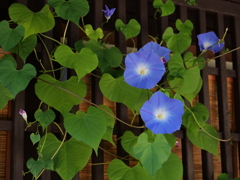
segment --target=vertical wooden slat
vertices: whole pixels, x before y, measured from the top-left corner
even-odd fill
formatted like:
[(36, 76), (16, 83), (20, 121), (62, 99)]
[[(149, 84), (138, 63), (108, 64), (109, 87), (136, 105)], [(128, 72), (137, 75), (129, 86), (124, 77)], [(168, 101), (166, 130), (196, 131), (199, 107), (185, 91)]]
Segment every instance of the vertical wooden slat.
[[(118, 0), (116, 1), (117, 7), (116, 11), (117, 15), (117, 18), (121, 19), (125, 24), (127, 23), (126, 20), (126, 0)], [(116, 112), (117, 117), (124, 121), (127, 121), (128, 119), (128, 110), (126, 106), (122, 104), (117, 103), (117, 107)], [(120, 49), (123, 54), (126, 54), (126, 41), (124, 35), (118, 32), (117, 34), (116, 32), (116, 37), (115, 43), (116, 41), (116, 46)], [(126, 130), (128, 130), (128, 126), (125, 125), (118, 121), (117, 121), (115, 129), (116, 127), (117, 131), (117, 138), (121, 137)], [(117, 155), (121, 157), (125, 157), (127, 154), (124, 150), (121, 145), (121, 141), (117, 141)], [(127, 163), (129, 162), (124, 162)]]
[[(236, 77), (234, 80), (234, 103), (235, 105), (234, 109), (234, 113), (233, 111), (236, 127), (236, 132), (234, 133), (240, 133), (240, 120), (239, 122), (240, 116), (239, 110), (240, 104), (240, 60), (240, 50), (237, 50), (237, 51), (233, 53), (233, 68), (236, 72)], [(232, 37), (232, 40), (234, 44), (233, 47), (240, 47), (240, 29), (239, 31), (240, 23), (240, 17), (236, 16), (235, 15), (234, 22), (234, 33)], [(238, 142), (238, 157), (240, 153), (240, 142)], [(240, 172), (239, 168), (238, 171), (238, 173), (233, 177), (238, 177), (238, 175)], [(238, 166), (240, 166), (239, 164)], [(239, 160), (239, 157), (238, 158)]]
[(137, 38), (138, 38), (138, 48), (140, 48), (148, 42), (148, 15), (147, 17), (148, 13), (148, 1), (146, 0), (142, 0), (138, 2), (138, 22), (140, 23), (141, 27), (141, 31)]
[[(204, 150), (202, 150), (202, 167), (203, 179), (206, 180), (210, 180), (214, 179), (213, 159), (213, 155), (208, 152)], [(203, 80), (203, 84), (202, 88), (200, 92), (200, 102), (204, 104), (207, 108), (208, 109), (210, 109), (209, 94), (209, 88), (208, 79), (209, 69), (207, 63), (204, 69), (202, 69), (201, 74)], [(197, 33), (205, 33), (206, 31), (206, 13), (204, 10), (200, 10), (199, 13), (199, 26), (200, 32)], [(210, 120), (208, 119), (207, 123), (210, 123)], [(205, 56), (204, 56), (205, 58), (207, 57)]]
[[(219, 118), (220, 132), (221, 130), (223, 136), (221, 137), (224, 139), (228, 139), (231, 135), (230, 130), (230, 126), (228, 113), (228, 109), (227, 82), (226, 60), (226, 58), (223, 56), (216, 60), (216, 64), (218, 68), (219, 72), (219, 75), (217, 79), (218, 91), (219, 114)], [(230, 179), (234, 178), (233, 177), (232, 156), (231, 146), (231, 142), (221, 142), (221, 150), (222, 170), (223, 172), (228, 174)], [(224, 33), (223, 14), (218, 13), (217, 17), (218, 29), (217, 27), (219, 36), (222, 36)]]
[[(101, 26), (103, 19), (103, 14), (102, 10), (103, 6), (103, 0), (97, 0), (99, 1), (94, 1), (93, 9), (94, 13), (94, 24), (93, 22), (94, 29), (96, 29)], [(100, 79), (96, 77), (92, 77), (92, 92), (95, 92), (93, 93), (92, 94), (92, 102), (96, 103), (98, 105), (103, 104), (103, 96), (101, 92), (99, 87), (99, 83)], [(93, 165), (92, 168), (92, 179), (97, 180), (103, 180), (104, 178), (104, 165)], [(98, 155), (96, 155), (94, 151), (92, 154), (92, 163), (100, 163), (104, 162), (104, 152), (100, 149), (98, 149)], [(100, 146), (104, 148), (104, 145), (103, 140), (100, 144)], [(96, 71), (94, 73), (98, 75), (100, 75), (100, 73)]]

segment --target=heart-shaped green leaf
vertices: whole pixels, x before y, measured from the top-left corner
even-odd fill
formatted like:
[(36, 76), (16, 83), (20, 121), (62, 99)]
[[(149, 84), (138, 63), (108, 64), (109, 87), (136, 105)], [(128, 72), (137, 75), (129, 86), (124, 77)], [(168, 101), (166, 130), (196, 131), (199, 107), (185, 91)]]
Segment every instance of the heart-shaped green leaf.
[(183, 174), (183, 168), (182, 163), (178, 156), (176, 154), (172, 153), (171, 154), (168, 159), (158, 171), (157, 171), (153, 177), (153, 180), (180, 180), (182, 178)]
[(40, 159), (36, 161), (32, 158), (30, 158), (27, 162), (26, 164), (28, 168), (35, 178), (36, 178), (44, 167), (45, 167), (45, 163), (43, 159)]
[(54, 54), (55, 57), (57, 62), (58, 62), (63, 66), (70, 68), (75, 69), (76, 72), (79, 80), (87, 74), (94, 70), (97, 66), (98, 64), (98, 60), (96, 54), (93, 53), (90, 49), (86, 48), (82, 48), (80, 52), (78, 53), (73, 53), (71, 49), (67, 45), (63, 45), (58, 47)]
[(23, 60), (25, 64), (26, 59), (33, 50), (35, 47), (37, 43), (37, 37), (34, 33), (34, 35), (32, 35), (28, 37), (23, 41), (18, 44), (14, 47), (8, 50), (10, 52), (11, 52), (18, 54)]
[(32, 78), (36, 76), (36, 71), (34, 66), (30, 64), (25, 64), (21, 70), (16, 70), (13, 63), (10, 61), (5, 61), (0, 64), (0, 83), (5, 87), (12, 93), (14, 97), (21, 91), (25, 89)]
[[(207, 120), (208, 120), (209, 116), (209, 112), (205, 105), (201, 104), (202, 103), (198, 103), (192, 108), (190, 108), (197, 120), (200, 125), (204, 125)], [(187, 110), (186, 110), (182, 118), (183, 119), (182, 124), (188, 129), (194, 133), (196, 133), (200, 128), (198, 124), (196, 122), (194, 118), (192, 113)]]
[(39, 99), (58, 110), (59, 111), (63, 114), (69, 112), (74, 105), (78, 105), (82, 100), (71, 94), (72, 93), (83, 98), (85, 97), (86, 93), (86, 86), (84, 82), (82, 80), (78, 81), (78, 79), (76, 76), (72, 76), (69, 80), (62, 82), (58, 81), (49, 75), (45, 74), (39, 77), (38, 81), (35, 85), (36, 96), (37, 95)]
[(84, 112), (78, 111), (76, 115), (69, 113), (65, 114), (64, 117), (64, 126), (68, 132), (72, 137), (76, 139), (84, 142), (90, 146), (94, 149), (96, 153), (101, 140), (103, 136), (106, 132), (107, 128), (106, 120), (104, 115), (102, 111), (98, 108), (92, 106), (88, 108), (88, 111), (86, 115)]
[(105, 97), (106, 97), (110, 100), (116, 102), (123, 103), (133, 111), (134, 111), (135, 104), (139, 97), (141, 93), (141, 89), (133, 87), (127, 84), (123, 79), (123, 77), (115, 78), (117, 79), (113, 78), (110, 74), (105, 73), (102, 77), (99, 84), (101, 90)]
[(184, 54), (184, 62), (186, 67), (188, 68), (192, 68), (198, 65), (198, 67), (200, 70), (204, 68), (206, 64), (206, 60), (202, 57), (201, 56), (199, 57), (194, 57), (193, 53), (192, 52), (188, 52)]
[(97, 41), (93, 40), (89, 40), (86, 44), (86, 47), (90, 49), (96, 54), (97, 54), (99, 62), (98, 67), (104, 72), (105, 69), (110, 66), (113, 67), (117, 67), (121, 64), (123, 57), (123, 56), (120, 50), (116, 47), (112, 47), (108, 49), (104, 47), (104, 45)]
[(0, 109), (2, 109), (7, 105), (8, 101), (14, 98), (14, 96), (10, 93), (8, 89), (6, 89), (0, 82)]
[(39, 122), (43, 129), (43, 130), (49, 125), (53, 122), (56, 116), (53, 110), (49, 109), (47, 111), (43, 112), (42, 111), (41, 109), (38, 109), (35, 113), (34, 115), (35, 119)]
[(97, 30), (93, 30), (92, 25), (88, 24), (84, 26), (85, 28), (85, 32), (87, 36), (91, 39), (97, 40), (99, 39), (97, 38), (102, 39), (104, 35), (102, 29), (100, 28), (95, 29)]
[[(208, 124), (204, 124), (203, 126), (202, 124), (202, 129), (203, 127), (205, 131), (204, 131), (201, 129), (198, 130), (197, 133), (193, 133), (192, 131), (188, 129), (187, 131), (187, 135), (189, 139), (192, 143), (200, 148), (205, 150), (213, 154), (218, 157), (218, 140), (217, 140), (210, 136), (213, 136), (217, 138), (219, 138), (217, 131), (216, 132), (215, 128)], [(205, 132), (206, 131), (210, 134), (208, 134)]]
[(114, 142), (113, 141), (113, 133), (115, 120), (113, 116), (114, 116), (114, 114), (111, 110), (111, 109), (104, 105), (101, 105), (99, 106), (109, 112), (112, 116), (111, 116), (108, 114), (104, 112), (104, 114), (106, 121), (107, 125), (107, 129), (105, 133), (102, 138), (103, 139), (107, 140), (108, 141), (114, 145), (115, 146)]
[(175, 11), (175, 6), (173, 2), (171, 1), (173, 0), (167, 0), (166, 3), (163, 3), (162, 0), (154, 0), (153, 5), (154, 8), (161, 9), (161, 16), (167, 16), (171, 14)]
[(15, 46), (19, 43), (24, 36), (24, 27), (20, 25), (21, 26), (17, 26), (15, 29), (11, 29), (9, 26), (8, 22), (4, 20), (0, 22), (0, 46), (2, 47), (3, 51), (6, 51)]
[(33, 145), (37, 143), (38, 141), (39, 143), (40, 138), (41, 138), (39, 134), (37, 134), (31, 133), (30, 136), (31, 142), (32, 140)]
[(184, 32), (189, 34), (189, 35), (193, 34), (191, 33), (194, 27), (191, 21), (190, 20), (186, 20), (184, 23), (179, 19), (177, 19), (176, 23), (176, 27), (180, 32)]
[[(92, 153), (92, 151), (91, 147), (80, 141), (79, 141), (72, 138), (66, 142), (64, 142), (62, 146), (59, 150), (55, 157), (53, 158), (54, 166), (54, 170), (59, 174), (62, 179), (72, 179), (76, 173), (80, 171), (87, 163)], [(43, 137), (42, 138), (39, 144), (38, 151), (38, 152), (43, 158), (45, 162), (48, 162), (59, 147), (61, 143), (53, 134), (49, 133)]]
[(66, 20), (68, 20), (72, 21), (77, 24), (79, 24), (79, 18), (85, 16), (89, 11), (89, 5), (87, 0), (67, 0), (69, 1), (61, 0), (48, 0), (48, 3), (50, 6), (55, 8), (57, 15)]
[(149, 142), (148, 140), (148, 136), (146, 133), (142, 133), (138, 138), (138, 140), (136, 144), (135, 144), (133, 148), (133, 152), (135, 155), (135, 157), (137, 157), (143, 166), (149, 173), (151, 175), (155, 174), (157, 170), (159, 170), (169, 157), (171, 153), (171, 148), (163, 134), (157, 134), (154, 142)]
[(173, 31), (172, 27), (168, 27), (165, 31), (163, 35), (163, 41), (165, 41), (167, 45), (167, 46), (172, 52), (181, 54), (182, 53), (191, 45), (191, 42), (192, 40), (190, 35), (184, 32), (179, 32), (178, 34), (174, 34)]
[(115, 23), (115, 27), (117, 31), (121, 31), (124, 35), (126, 39), (128, 39), (136, 36), (140, 33), (141, 27), (139, 23), (134, 19), (131, 19), (128, 24), (125, 24), (121, 21), (123, 20), (117, 19)]
[(28, 9), (25, 5), (18, 3), (13, 3), (9, 8), (9, 15), (12, 20), (16, 23), (23, 26), (25, 29), (25, 34), (24, 39), (25, 39), (29, 36), (34, 34), (47, 32), (53, 28), (55, 24), (55, 21), (53, 16), (50, 10), (48, 5), (45, 5), (40, 12), (35, 13)]
[(151, 179), (149, 175), (145, 169), (144, 170), (140, 164), (139, 164), (131, 168), (125, 165), (121, 160), (115, 159), (109, 164), (107, 172), (109, 179), (110, 180), (121, 180), (149, 180)]
[(133, 148), (134, 146), (137, 142), (138, 138), (130, 131), (125, 131), (125, 132), (122, 137), (121, 142), (121, 144), (125, 151), (129, 153), (132, 157), (135, 157), (135, 154), (133, 152)]

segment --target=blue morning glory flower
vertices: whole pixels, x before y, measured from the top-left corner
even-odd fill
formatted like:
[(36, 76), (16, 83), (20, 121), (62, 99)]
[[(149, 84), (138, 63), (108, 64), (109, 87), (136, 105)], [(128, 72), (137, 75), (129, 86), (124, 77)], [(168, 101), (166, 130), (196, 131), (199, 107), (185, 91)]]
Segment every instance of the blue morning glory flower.
[(214, 52), (215, 53), (216, 53), (223, 49), (224, 43), (219, 43), (219, 39), (214, 32), (211, 31), (211, 32), (204, 33), (197, 35), (198, 40), (198, 44), (200, 48), (200, 52), (201, 51), (208, 49)]
[(113, 14), (116, 8), (109, 9), (107, 5), (105, 5), (106, 10), (102, 10), (104, 13), (107, 20), (109, 20)]
[(166, 61), (167, 63), (170, 58), (170, 54), (171, 50), (167, 48), (163, 47), (156, 43), (152, 41), (150, 42), (149, 42), (140, 49), (139, 50), (138, 52), (141, 52), (147, 50), (152, 50), (155, 54), (159, 56), (159, 58), (165, 63)]
[(140, 110), (140, 114), (147, 128), (153, 130), (151, 131), (155, 134), (161, 133), (162, 134), (168, 133), (169, 134), (175, 132), (175, 131), (180, 129), (182, 122), (182, 116), (184, 113), (184, 103), (179, 100), (170, 98), (162, 92), (158, 91), (159, 92), (154, 93), (148, 101), (146, 101)]
[(150, 89), (154, 87), (161, 79), (165, 72), (165, 67), (163, 63), (160, 59), (152, 50), (148, 50), (148, 51), (137, 52), (135, 53), (131, 53), (126, 56), (125, 63), (126, 68), (124, 72), (124, 78), (125, 82), (134, 87), (145, 89)]

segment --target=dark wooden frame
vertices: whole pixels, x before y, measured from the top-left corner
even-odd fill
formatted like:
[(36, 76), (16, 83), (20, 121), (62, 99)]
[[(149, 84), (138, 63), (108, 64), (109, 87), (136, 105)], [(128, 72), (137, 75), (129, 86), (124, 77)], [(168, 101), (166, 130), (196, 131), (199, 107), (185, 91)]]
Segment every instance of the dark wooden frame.
[[(238, 148), (240, 145), (240, 121), (239, 123), (240, 115), (239, 111), (240, 103), (240, 50), (232, 53), (233, 70), (226, 70), (226, 57), (222, 57), (217, 60), (217, 66), (214, 68), (210, 67), (206, 67), (202, 70), (203, 86), (199, 96), (200, 101), (209, 108), (209, 97), (208, 76), (209, 74), (217, 76), (220, 126), (220, 138), (227, 139), (234, 134), (232, 141), (238, 141)], [(160, 35), (171, 23), (170, 18), (166, 17), (160, 18), (156, 21), (159, 25), (149, 25), (149, 18), (153, 18), (153, 14), (152, 1), (148, 0), (117, 0), (113, 1), (103, 0), (90, 0), (92, 9), (88, 18), (92, 20), (94, 28), (100, 26), (103, 21), (103, 14), (101, 10), (105, 4), (110, 4), (117, 8), (114, 17), (122, 19), (126, 24), (130, 17), (135, 16), (142, 26), (141, 32), (137, 40), (137, 46), (140, 47), (148, 42), (147, 36), (151, 30), (148, 27), (156, 28)], [(216, 15), (216, 21), (215, 32), (220, 35), (224, 34), (225, 27), (224, 24), (224, 16), (230, 16), (233, 20), (231, 31), (231, 35), (230, 40), (234, 47), (240, 47), (240, 4), (236, 1), (212, 0), (198, 0), (198, 6), (190, 6), (183, 2), (176, 1), (178, 8), (177, 17), (183, 20), (187, 20), (189, 10), (196, 12), (196, 18), (198, 21), (196, 33), (202, 33), (208, 30), (206, 23), (207, 18), (206, 13), (211, 12)], [(24, 91), (19, 93), (13, 103), (13, 107), (11, 121), (0, 121), (0, 131), (11, 131), (11, 170), (8, 169), (7, 174), (9, 180), (10, 174), (12, 180), (20, 180), (25, 179), (22, 175), (22, 171), (25, 166), (24, 158), (28, 152), (24, 142), (26, 141), (24, 131), (25, 125), (18, 113), (19, 109), (26, 109), (29, 104), (26, 104), (28, 97)], [(184, 180), (194, 180), (193, 153), (193, 148), (184, 131), (180, 131), (176, 134), (182, 139), (182, 150), (184, 170)], [(229, 125), (227, 97), (227, 87), (226, 78), (229, 77), (234, 78), (235, 106), (234, 115), (236, 123), (236, 131), (231, 134)], [(231, 180), (236, 174), (233, 166), (232, 151), (230, 142), (222, 142), (221, 147), (222, 171), (228, 173)], [(202, 171), (204, 180), (214, 180), (212, 155), (206, 151), (202, 151)], [(94, 93), (92, 97), (92, 101), (97, 104), (102, 104), (103, 98), (98, 86), (99, 79), (92, 77), (92, 90)], [(70, 24), (70, 32), (67, 37), (69, 44), (73, 45), (73, 42), (77, 40), (80, 36), (79, 31), (74, 24)], [(103, 165), (92, 166), (92, 179), (97, 180), (103, 180), (104, 176)], [(115, 38), (115, 43), (124, 54), (126, 50), (127, 45), (124, 36), (117, 32)], [(127, 108), (123, 105), (117, 104), (117, 116), (123, 120), (127, 120)], [(117, 122), (117, 130), (114, 131), (119, 138), (129, 128), (124, 125)], [(92, 160), (93, 163), (103, 162), (104, 157), (103, 153), (100, 149), (97, 158), (93, 153)], [(126, 153), (118, 142), (117, 147), (117, 156), (125, 156)], [(43, 174), (42, 179), (49, 180), (53, 177), (49, 171)], [(29, 0), (15, 0), (15, 1), (27, 5)], [(39, 50), (43, 52), (42, 56), (43, 62), (46, 56), (40, 46)], [(52, 44), (46, 39), (47, 46), (51, 48)], [(57, 132), (56, 127), (50, 127), (51, 131)], [(137, 8), (133, 10), (127, 8), (129, 5)], [(27, 131), (34, 131), (34, 126)], [(48, 0), (42, 0), (41, 3), (46, 3)], [(79, 176), (75, 176), (74, 180), (78, 180)], [(51, 36), (53, 31), (46, 33)], [(21, 67), (21, 63), (19, 63), (19, 68)], [(240, 154), (240, 148), (238, 150)]]

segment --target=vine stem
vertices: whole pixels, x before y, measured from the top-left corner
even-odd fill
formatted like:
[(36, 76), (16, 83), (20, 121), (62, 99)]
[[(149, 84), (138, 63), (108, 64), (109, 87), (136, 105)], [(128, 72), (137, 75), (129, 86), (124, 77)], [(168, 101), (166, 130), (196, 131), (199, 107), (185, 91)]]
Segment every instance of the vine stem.
[(232, 139), (232, 137), (228, 138), (230, 139), (225, 140), (217, 138), (212, 135), (203, 128), (199, 123), (195, 115), (190, 109), (191, 108), (189, 108), (185, 105), (184, 105), (187, 110), (191, 113), (195, 121), (200, 128), (208, 135), (214, 139), (218, 140), (219, 141), (226, 142)]
[(230, 53), (239, 49), (240, 49), (240, 47), (238, 47), (234, 49), (224, 53), (220, 55), (214, 57), (210, 59), (200, 63), (189, 68), (186, 69), (190, 69), (200, 65), (208, 62), (215, 59)]
[(41, 33), (39, 33), (40, 35), (53, 41), (59, 44), (59, 45), (63, 45), (61, 43), (53, 38), (52, 38)]
[(110, 155), (123, 160), (131, 160), (128, 158), (120, 157), (116, 155), (111, 153), (100, 146), (98, 148)]
[[(51, 69), (54, 70), (53, 64), (51, 59), (52, 59), (48, 49), (46, 45), (40, 35), (39, 34), (37, 35), (43, 44), (47, 53), (47, 54), (49, 58)], [(53, 76), (55, 79), (55, 73), (53, 70)]]
[(68, 19), (64, 32), (63, 37), (62, 44), (65, 44), (66, 33), (68, 28), (69, 22), (69, 21)]
[(59, 86), (44, 80), (38, 77), (35, 78), (39, 80), (40, 80), (46, 83), (56, 87), (76, 97), (96, 107), (100, 109), (115, 119), (128, 126), (135, 128), (144, 128), (144, 126), (135, 126), (127, 123), (113, 115), (103, 108), (92, 102), (75, 94), (70, 91)]
[[(58, 148), (55, 152), (51, 158), (51, 160), (54, 158), (59, 151), (63, 144), (66, 139), (67, 134), (67, 130), (64, 135), (63, 140), (62, 139), (61, 143)], [(43, 173), (45, 170), (45, 168), (43, 169), (42, 170), (39, 174), (35, 179), (35, 180), (39, 179), (39, 178)]]

